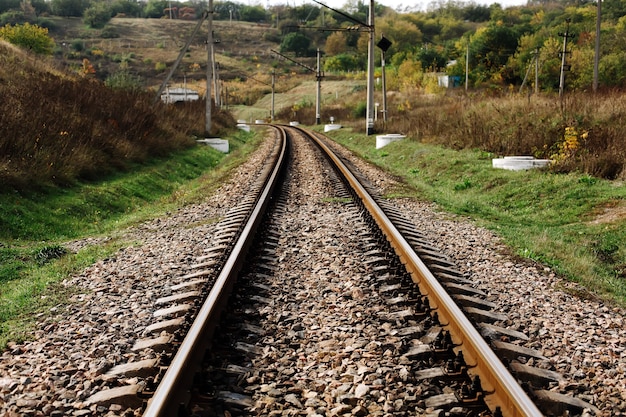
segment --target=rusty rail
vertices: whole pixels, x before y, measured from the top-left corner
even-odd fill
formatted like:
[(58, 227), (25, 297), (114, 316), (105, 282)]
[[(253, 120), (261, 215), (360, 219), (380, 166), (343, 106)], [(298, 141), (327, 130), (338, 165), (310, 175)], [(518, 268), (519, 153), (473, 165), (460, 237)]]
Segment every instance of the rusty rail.
[(187, 402), (189, 398), (188, 389), (191, 384), (195, 372), (207, 348), (223, 307), (226, 302), (252, 242), (256, 231), (269, 204), (273, 193), (277, 185), (280, 172), (286, 167), (288, 146), (286, 133), (280, 129), (282, 143), (273, 167), (266, 180), (263, 188), (240, 236), (211, 290), (205, 300), (189, 330), (148, 404), (143, 414), (144, 417), (171, 417), (179, 414), (179, 408)]
[(305, 132), (331, 158), (372, 216), (411, 275), (413, 280), (419, 287), (421, 293), (429, 298), (431, 308), (436, 309), (441, 323), (450, 332), (457, 351), (462, 349), (465, 360), (468, 365), (468, 374), (479, 376), (483, 389), (487, 394), (483, 400), (493, 412), (498, 406), (505, 417), (512, 416), (537, 417), (543, 415), (466, 316), (418, 256), (410, 245), (389, 219), (383, 210), (345, 165), (324, 142), (314, 135), (310, 135)]

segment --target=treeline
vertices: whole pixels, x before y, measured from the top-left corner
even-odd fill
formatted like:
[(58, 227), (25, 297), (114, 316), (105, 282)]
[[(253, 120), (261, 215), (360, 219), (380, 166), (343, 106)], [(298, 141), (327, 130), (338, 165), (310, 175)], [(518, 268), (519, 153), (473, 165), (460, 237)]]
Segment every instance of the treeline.
[[(572, 90), (586, 90), (591, 88), (593, 80), (597, 4), (583, 1), (531, 1), (525, 6), (504, 8), (497, 3), (489, 6), (457, 1), (433, 2), (426, 11), (397, 11), (381, 5), (375, 7), (377, 38), (383, 36), (393, 42), (385, 56), (393, 88), (423, 87), (428, 79), (426, 73), (443, 72), (465, 82), (466, 68), (469, 87), (518, 87), (523, 84), (544, 91), (558, 90), (562, 65), (563, 33), (569, 34), (566, 55), (566, 87)], [(367, 30), (354, 22), (367, 22), (369, 3), (359, 0), (345, 3), (340, 14), (316, 4), (305, 4), (298, 6), (279, 5), (266, 7), (229, 1), (214, 1), (214, 20), (235, 20), (264, 23), (276, 29), (268, 32), (269, 40), (279, 43), (282, 52), (311, 57), (319, 47), (324, 54), (324, 70), (328, 72), (358, 71), (365, 69), (367, 52)], [(143, 2), (128, 0), (116, 0), (106, 3), (87, 0), (0, 0), (0, 25), (30, 22), (46, 27), (45, 15), (81, 16), (90, 27), (103, 28), (112, 17), (118, 16), (154, 18), (198, 19), (207, 8), (207, 2), (184, 2), (165, 0), (150, 0)], [(606, 88), (622, 88), (626, 83), (626, 52), (622, 47), (626, 34), (626, 0), (603, 4), (599, 66), (599, 85)]]
[[(541, 91), (558, 91), (562, 65), (564, 69), (565, 89), (583, 91), (592, 89), (594, 66), (597, 12), (597, 4), (589, 2), (530, 2), (525, 6), (504, 8), (497, 4), (484, 6), (468, 3), (450, 1), (433, 3), (430, 10), (398, 12), (384, 7), (377, 7), (375, 25), (377, 38), (384, 37), (393, 42), (385, 56), (393, 89), (416, 87), (423, 88), (433, 79), (429, 74), (441, 71), (464, 84), (467, 72), (468, 87), (517, 89), (522, 85)], [(316, 47), (322, 47), (325, 57), (324, 69), (328, 72), (361, 70), (365, 68), (367, 55), (367, 31), (340, 14), (328, 12), (297, 24), (282, 21), (282, 50), (303, 56), (312, 54)], [(600, 36), (599, 73), (598, 81), (601, 88), (620, 89), (626, 85), (626, 52), (623, 47), (623, 41), (626, 37), (626, 1), (603, 3)], [(361, 22), (366, 22), (367, 6), (362, 1), (347, 12)], [(564, 66), (562, 60), (564, 34), (568, 34)]]

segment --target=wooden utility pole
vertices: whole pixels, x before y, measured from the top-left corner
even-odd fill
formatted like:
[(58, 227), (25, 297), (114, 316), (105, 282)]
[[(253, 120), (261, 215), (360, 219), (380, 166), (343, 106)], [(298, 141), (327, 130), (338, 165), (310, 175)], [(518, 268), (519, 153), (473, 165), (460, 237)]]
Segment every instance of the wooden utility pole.
[(562, 36), (564, 39), (563, 44), (563, 48), (561, 54), (561, 67), (560, 74), (559, 93), (559, 97), (562, 98), (564, 92), (565, 84), (565, 72), (569, 70), (569, 65), (566, 64), (566, 56), (570, 53), (567, 49), (567, 45), (568, 39), (574, 37), (569, 32), (570, 19), (566, 19), (566, 29), (565, 33), (559, 33), (559, 36)]
[(273, 71), (272, 70), (271, 77), (271, 122), (274, 123), (275, 115), (275, 72)]
[(539, 88), (539, 48), (536, 48), (535, 53), (535, 84), (534, 88), (535, 90), (535, 94), (538, 94)]
[(593, 81), (592, 88), (594, 93), (597, 92), (598, 87), (599, 69), (600, 47), (601, 25), (601, 6), (602, 0), (597, 0), (597, 9), (596, 30), (595, 49), (594, 58)]
[(211, 112), (212, 102), (211, 95), (213, 79), (213, 61), (212, 57), (213, 47), (213, 0), (209, 0), (208, 7), (208, 14), (207, 18), (208, 24), (207, 47), (207, 58), (206, 81), (206, 92), (205, 97), (206, 103), (205, 126), (205, 135), (209, 137), (211, 128)]
[(316, 79), (317, 83), (316, 90), (316, 123), (317, 125), (321, 124), (321, 81), (323, 77), (321, 70), (321, 53), (319, 48), (317, 48), (316, 63), (317, 63), (316, 68)]
[(521, 94), (526, 83), (530, 70), (533, 66), (533, 61), (534, 59), (535, 75), (535, 80), (534, 93), (537, 94), (538, 92), (538, 62), (539, 50), (537, 47), (533, 53), (533, 58), (530, 62), (521, 85), (519, 91)]
[(157, 91), (154, 100), (155, 104), (160, 98), (161, 93), (163, 92), (169, 81), (178, 67), (183, 58), (187, 51), (192, 41), (202, 24), (205, 18), (208, 18), (208, 13), (205, 13), (198, 22), (193, 31), (191, 35), (188, 39), (184, 47), (180, 51), (178, 56), (166, 77)]
[(469, 37), (466, 49), (466, 56), (465, 75), (465, 90), (467, 93), (468, 88), (469, 70)]

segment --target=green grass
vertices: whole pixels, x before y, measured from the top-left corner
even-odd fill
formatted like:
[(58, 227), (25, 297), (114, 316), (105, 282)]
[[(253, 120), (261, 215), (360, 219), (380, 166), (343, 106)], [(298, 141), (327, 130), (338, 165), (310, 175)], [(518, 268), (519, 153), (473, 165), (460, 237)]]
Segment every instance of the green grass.
[[(118, 231), (139, 222), (163, 215), (187, 204), (200, 201), (220, 186), (232, 169), (239, 165), (258, 144), (259, 140), (255, 134), (239, 131), (229, 139), (230, 153), (226, 155), (204, 145), (178, 152), (167, 159), (153, 160), (147, 164), (136, 166), (129, 172), (116, 174), (102, 181), (82, 184), (69, 188), (49, 188), (31, 193), (14, 193), (0, 194), (0, 315), (0, 350), (9, 341), (18, 341), (29, 337), (34, 316), (58, 304), (62, 304), (73, 289), (60, 286), (59, 282), (96, 261), (113, 254), (118, 248), (134, 244), (123, 239)], [(75, 254), (65, 250), (64, 243), (72, 239), (107, 236), (105, 243), (89, 246)]]
[(626, 198), (626, 187), (616, 181), (607, 181), (576, 173), (557, 174), (541, 170), (533, 170), (518, 172), (492, 168), (492, 154), (480, 151), (456, 151), (419, 143), (411, 139), (395, 142), (379, 150), (375, 150), (375, 136), (368, 137), (346, 130), (330, 132), (333, 138), (367, 160), (404, 179), (409, 187), (402, 187), (388, 197), (407, 196), (435, 202), (444, 210), (472, 218), (479, 224), (497, 232), (518, 255), (544, 263), (569, 279), (582, 284), (592, 293), (622, 305), (626, 305), (626, 220), (623, 215), (610, 222), (592, 222), (606, 208), (623, 205)]

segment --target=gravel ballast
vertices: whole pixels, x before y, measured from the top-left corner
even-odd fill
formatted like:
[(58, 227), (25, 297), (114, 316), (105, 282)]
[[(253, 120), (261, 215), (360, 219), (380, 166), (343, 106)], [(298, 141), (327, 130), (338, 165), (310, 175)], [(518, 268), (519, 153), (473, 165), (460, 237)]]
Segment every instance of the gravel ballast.
[[(114, 405), (105, 411), (90, 405), (85, 401), (108, 384), (104, 373), (116, 364), (151, 359), (148, 353), (131, 351), (132, 346), (152, 322), (155, 300), (168, 294), (171, 282), (189, 271), (189, 266), (211, 243), (217, 222), (229, 208), (234, 207), (260, 168), (272, 145), (269, 139), (217, 192), (203, 203), (187, 207), (167, 217), (155, 220), (126, 231), (126, 235), (136, 243), (117, 252), (114, 256), (96, 263), (63, 283), (75, 292), (69, 304), (56, 306), (45, 317), (41, 317), (32, 341), (20, 344), (12, 343), (2, 355), (0, 365), (0, 416), (43, 416), (122, 415), (126, 411)], [(510, 319), (504, 325), (526, 333), (530, 338), (528, 344), (549, 358), (551, 368), (567, 377), (555, 390), (572, 393), (599, 408), (605, 417), (626, 415), (626, 334), (623, 309), (611, 307), (592, 297), (581, 298), (575, 294), (587, 294), (573, 284), (563, 281), (548, 268), (513, 256), (494, 234), (467, 221), (438, 211), (434, 205), (406, 199), (392, 201), (425, 235), (484, 291)], [(351, 157), (354, 164), (383, 192), (394, 185), (393, 178)], [(74, 250), (98, 241), (85, 240), (67, 245)]]

